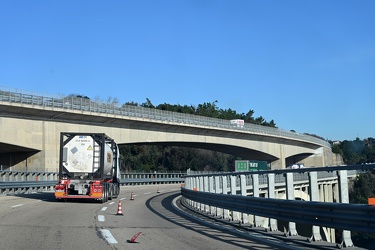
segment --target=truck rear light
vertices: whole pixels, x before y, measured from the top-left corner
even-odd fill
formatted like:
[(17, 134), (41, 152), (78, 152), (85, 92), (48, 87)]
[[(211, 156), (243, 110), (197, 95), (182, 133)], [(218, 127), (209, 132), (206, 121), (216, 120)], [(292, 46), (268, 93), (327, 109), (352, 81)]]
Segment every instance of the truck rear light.
[(55, 186), (56, 191), (57, 190), (61, 190), (65, 189), (65, 185), (64, 185), (59, 184)]

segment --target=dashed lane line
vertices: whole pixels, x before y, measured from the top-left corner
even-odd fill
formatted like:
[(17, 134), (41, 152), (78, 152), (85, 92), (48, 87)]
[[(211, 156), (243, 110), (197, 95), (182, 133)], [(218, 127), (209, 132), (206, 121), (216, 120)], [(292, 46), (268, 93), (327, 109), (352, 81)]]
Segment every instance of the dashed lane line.
[(98, 215), (98, 221), (100, 222), (104, 222), (105, 220), (105, 216), (103, 215)]
[(115, 244), (119, 243), (117, 241), (112, 235), (108, 229), (102, 229), (100, 230), (102, 235), (106, 241), (110, 244)]
[(25, 205), (23, 204), (18, 204), (10, 207), (13, 208), (19, 207)]

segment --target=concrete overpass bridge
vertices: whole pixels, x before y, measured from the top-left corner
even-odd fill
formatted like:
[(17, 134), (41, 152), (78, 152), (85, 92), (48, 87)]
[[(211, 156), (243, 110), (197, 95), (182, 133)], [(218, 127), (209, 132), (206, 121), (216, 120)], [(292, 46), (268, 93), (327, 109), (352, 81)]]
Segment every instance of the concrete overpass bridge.
[(267, 161), (273, 169), (282, 169), (293, 163), (303, 163), (306, 167), (336, 165), (341, 164), (332, 152), (329, 143), (318, 138), (279, 129), (250, 124), (246, 124), (242, 127), (235, 127), (227, 120), (204, 117), (133, 106), (118, 107), (112, 104), (94, 102), (87, 98), (39, 95), (17, 91), (8, 91), (0, 90), (0, 127), (2, 133), (0, 139), (0, 165), (15, 170), (44, 171), (57, 171), (59, 147), (59, 132), (68, 132), (105, 133), (114, 139), (119, 144), (153, 144), (172, 145), (207, 149), (227, 153), (246, 159)]

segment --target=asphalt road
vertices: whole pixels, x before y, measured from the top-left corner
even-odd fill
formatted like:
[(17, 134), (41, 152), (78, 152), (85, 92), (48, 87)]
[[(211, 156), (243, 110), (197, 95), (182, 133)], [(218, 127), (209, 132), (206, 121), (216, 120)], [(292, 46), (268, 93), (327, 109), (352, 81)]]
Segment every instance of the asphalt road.
[[(0, 196), (0, 249), (11, 250), (47, 250), (62, 249), (66, 250), (75, 249), (98, 249), (102, 250), (109, 249), (210, 249), (282, 249), (274, 245), (272, 246), (252, 239), (239, 237), (229, 230), (223, 230), (205, 223), (201, 223), (182, 212), (173, 205), (173, 201), (180, 195), (180, 184), (169, 184), (166, 185), (123, 186), (119, 197), (104, 204), (97, 202), (78, 201), (70, 202), (56, 202), (53, 192), (13, 196)], [(131, 238), (138, 233), (140, 234), (135, 243), (130, 243)], [(123, 215), (116, 215), (119, 211), (119, 202), (121, 202), (121, 210)], [(134, 200), (130, 200), (132, 192)]]
[[(84, 201), (64, 202), (57, 202), (52, 192), (13, 196), (6, 196), (0, 197), (0, 241), (1, 249), (12, 250), (75, 249), (219, 249), (241, 249), (255, 247), (252, 242), (197, 223), (177, 210), (172, 204), (173, 199), (179, 194), (180, 185), (172, 185), (146, 186), (124, 186), (118, 199), (112, 200), (104, 204)], [(142, 232), (134, 243), (127, 242), (138, 232)], [(258, 249), (271, 249), (260, 244), (255, 243)], [(119, 207), (120, 200), (123, 215), (117, 215)], [(130, 200), (132, 191), (134, 200)]]

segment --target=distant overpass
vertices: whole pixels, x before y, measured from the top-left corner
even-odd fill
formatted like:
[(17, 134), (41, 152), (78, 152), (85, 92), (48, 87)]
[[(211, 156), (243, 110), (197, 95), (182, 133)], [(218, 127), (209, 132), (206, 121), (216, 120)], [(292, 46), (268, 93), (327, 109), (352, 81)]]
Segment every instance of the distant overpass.
[(199, 148), (217, 151), (237, 156), (244, 159), (268, 161), (273, 169), (282, 169), (293, 163), (303, 163), (306, 167), (317, 166), (337, 165), (341, 163), (332, 152), (329, 143), (319, 138), (274, 128), (250, 124), (246, 124), (242, 127), (235, 127), (227, 120), (218, 119), (133, 106), (118, 107), (112, 104), (94, 102), (87, 98), (39, 95), (17, 91), (8, 91), (0, 90), (0, 127), (2, 133), (0, 139), (0, 165), (14, 170), (45, 171), (56, 171), (58, 166), (59, 140), (59, 132), (86, 132), (105, 133), (114, 139), (119, 144), (129, 144), (170, 145)]

